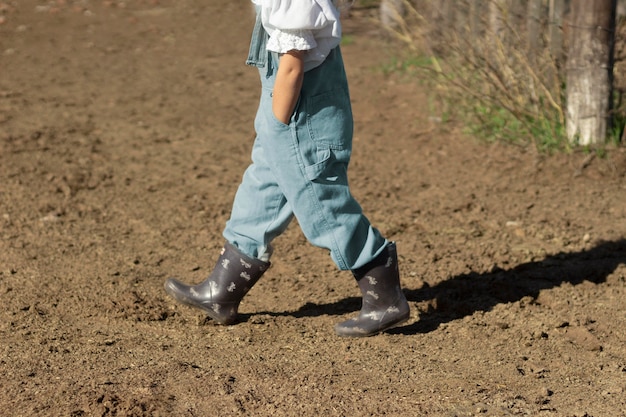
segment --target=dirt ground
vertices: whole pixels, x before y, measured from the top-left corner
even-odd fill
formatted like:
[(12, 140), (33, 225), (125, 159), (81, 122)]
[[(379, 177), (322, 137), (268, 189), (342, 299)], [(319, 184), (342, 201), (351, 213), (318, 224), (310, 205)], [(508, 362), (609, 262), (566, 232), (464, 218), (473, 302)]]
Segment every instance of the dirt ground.
[(400, 74), (381, 71), (397, 54), (370, 20), (373, 9), (356, 9), (345, 21), (346, 40), (343, 50), (350, 78), (356, 126), (350, 184), (370, 219), (389, 238), (398, 242), (403, 285), (412, 308), (411, 320), (404, 326), (366, 340), (335, 337), (332, 326), (360, 309), (359, 291), (349, 272), (338, 272), (325, 251), (308, 245), (295, 223), (277, 240), (273, 266), (241, 304), (242, 322), (230, 327), (212, 325), (202, 313), (174, 303), (163, 293), (163, 280), (171, 276), (198, 283), (212, 268), (222, 244), (221, 234), (238, 183), (249, 160), (259, 85), (256, 71), (244, 65), (253, 17), (246, 0), (71, 1), (3, 0), (0, 7), (0, 416), (298, 416), (626, 416), (626, 148), (611, 149), (604, 158), (580, 152), (550, 157), (522, 147), (483, 143), (439, 122), (424, 86)]

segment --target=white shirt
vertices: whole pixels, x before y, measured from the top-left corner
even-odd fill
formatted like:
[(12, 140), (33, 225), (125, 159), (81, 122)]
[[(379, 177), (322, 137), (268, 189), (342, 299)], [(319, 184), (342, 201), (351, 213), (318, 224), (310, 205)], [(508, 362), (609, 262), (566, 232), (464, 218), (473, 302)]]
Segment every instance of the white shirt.
[(278, 53), (283, 53), (293, 50), (306, 51), (304, 58), (304, 70), (307, 71), (316, 67), (323, 63), (331, 50), (338, 46), (341, 40), (341, 25), (338, 11), (331, 0), (251, 0), (255, 5), (261, 8), (261, 16), (263, 25), (269, 36), (266, 50)]

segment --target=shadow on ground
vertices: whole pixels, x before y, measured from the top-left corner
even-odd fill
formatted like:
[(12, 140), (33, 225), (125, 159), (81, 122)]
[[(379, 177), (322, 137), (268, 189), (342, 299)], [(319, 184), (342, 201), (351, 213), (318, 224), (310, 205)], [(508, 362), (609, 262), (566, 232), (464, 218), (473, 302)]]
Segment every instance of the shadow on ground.
[[(406, 298), (411, 302), (431, 301), (432, 306), (429, 311), (420, 314), (419, 320), (409, 325), (392, 329), (390, 333), (407, 335), (430, 332), (447, 322), (471, 315), (478, 311), (489, 311), (497, 304), (515, 302), (527, 297), (536, 298), (541, 290), (554, 288), (565, 283), (577, 285), (585, 281), (601, 284), (621, 264), (626, 264), (626, 238), (615, 241), (605, 241), (588, 250), (570, 253), (560, 253), (547, 257), (540, 261), (525, 263), (508, 270), (497, 269), (487, 273), (470, 273), (457, 276), (433, 286), (425, 286), (415, 289), (405, 289)], [(359, 309), (361, 300), (357, 297), (351, 297), (338, 302), (325, 304), (307, 303), (296, 311), (279, 313), (271, 312), (257, 313), (273, 316), (292, 316), (297, 318), (327, 315), (342, 315)], [(246, 321), (251, 315), (243, 315), (242, 319)]]

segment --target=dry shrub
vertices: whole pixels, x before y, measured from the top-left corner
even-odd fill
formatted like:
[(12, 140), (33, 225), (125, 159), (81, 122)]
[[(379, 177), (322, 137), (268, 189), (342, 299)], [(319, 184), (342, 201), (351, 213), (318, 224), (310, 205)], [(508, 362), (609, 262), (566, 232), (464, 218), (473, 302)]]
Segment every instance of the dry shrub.
[[(396, 24), (385, 26), (392, 34), (406, 45), (411, 54), (423, 58), (412, 60), (411, 68), (425, 74), (441, 104), (439, 110), (445, 118), (459, 120), (473, 133), (487, 139), (504, 140), (521, 144), (533, 143), (539, 148), (566, 147), (562, 64), (556, 55), (564, 56), (561, 45), (551, 50), (548, 40), (549, 28), (547, 9), (536, 22), (529, 21), (525, 10), (518, 10), (521, 3), (509, 0), (491, 0), (483, 3), (470, 0), (448, 1), (436, 0), (404, 0), (402, 15), (398, 12)], [(532, 25), (533, 33), (526, 30)], [(551, 29), (561, 31), (560, 26)]]

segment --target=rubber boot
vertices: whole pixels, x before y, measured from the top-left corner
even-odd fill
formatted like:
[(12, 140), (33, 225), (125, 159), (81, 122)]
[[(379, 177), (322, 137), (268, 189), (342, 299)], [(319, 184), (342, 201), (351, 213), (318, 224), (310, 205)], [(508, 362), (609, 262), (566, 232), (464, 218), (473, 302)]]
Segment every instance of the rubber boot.
[(337, 324), (334, 329), (339, 336), (352, 337), (362, 337), (371, 336), (394, 327), (408, 320), (410, 313), (410, 308), (400, 286), (396, 247), (392, 241), (378, 257), (366, 265), (352, 272), (362, 293), (362, 307), (358, 317)]
[(260, 278), (269, 267), (271, 263), (252, 258), (242, 253), (234, 246), (227, 242), (224, 247), (213, 271), (202, 283), (195, 285), (187, 285), (173, 278), (167, 279), (165, 283), (165, 291), (176, 300), (184, 304), (201, 309), (217, 322), (225, 325), (232, 324), (236, 321), (239, 304), (245, 295)]

